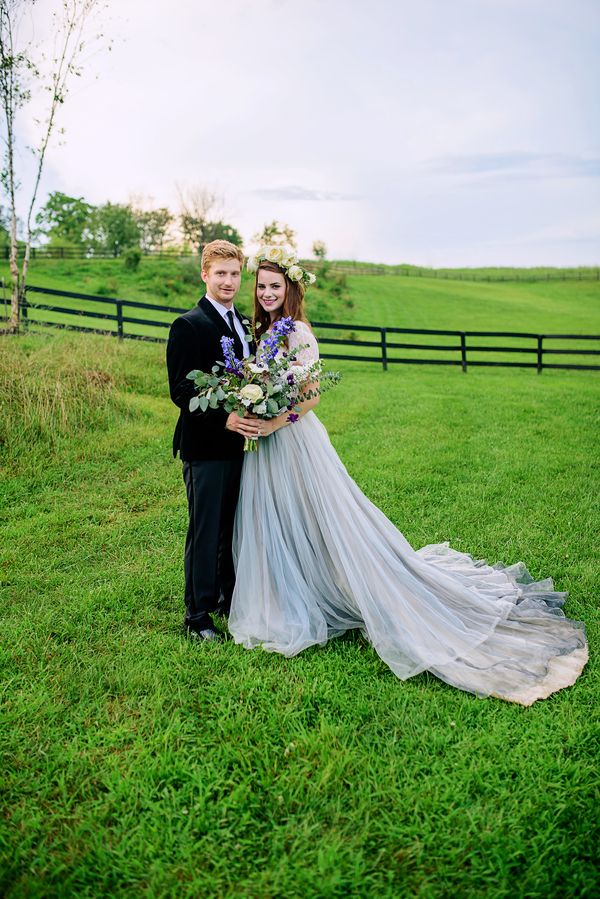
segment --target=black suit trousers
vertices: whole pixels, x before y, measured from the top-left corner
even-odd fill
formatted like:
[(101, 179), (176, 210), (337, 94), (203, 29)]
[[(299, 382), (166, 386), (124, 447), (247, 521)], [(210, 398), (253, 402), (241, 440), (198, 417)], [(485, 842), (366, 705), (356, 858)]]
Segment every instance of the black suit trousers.
[(184, 568), (185, 580), (185, 626), (198, 631), (212, 624), (208, 613), (215, 611), (220, 603), (225, 610), (229, 608), (235, 582), (235, 575), (232, 554), (233, 527), (239, 492), (243, 455), (237, 458), (224, 460), (200, 460), (183, 463), (183, 475), (188, 500), (189, 522), (185, 546)]

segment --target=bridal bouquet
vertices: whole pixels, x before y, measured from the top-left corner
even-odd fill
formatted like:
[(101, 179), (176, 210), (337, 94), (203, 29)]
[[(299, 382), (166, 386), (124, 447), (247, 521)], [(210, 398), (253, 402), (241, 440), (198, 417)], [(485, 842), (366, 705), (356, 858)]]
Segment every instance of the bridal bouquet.
[[(189, 411), (213, 409), (221, 407), (228, 413), (235, 411), (241, 418), (248, 412), (262, 419), (271, 419), (288, 411), (287, 420), (292, 423), (298, 420), (297, 406), (304, 400), (312, 398), (339, 381), (339, 373), (329, 372), (323, 374), (320, 360), (301, 366), (296, 361), (298, 353), (308, 345), (302, 345), (290, 350), (283, 350), (287, 335), (296, 328), (293, 319), (289, 317), (276, 321), (270, 333), (261, 340), (256, 355), (242, 360), (235, 358), (233, 338), (222, 337), (221, 341), (225, 362), (218, 362), (209, 373), (197, 370), (191, 371), (187, 376), (196, 386), (197, 394), (189, 400)], [(245, 451), (257, 451), (257, 439), (246, 438), (244, 446)], [(318, 387), (309, 387), (316, 381), (320, 382)]]

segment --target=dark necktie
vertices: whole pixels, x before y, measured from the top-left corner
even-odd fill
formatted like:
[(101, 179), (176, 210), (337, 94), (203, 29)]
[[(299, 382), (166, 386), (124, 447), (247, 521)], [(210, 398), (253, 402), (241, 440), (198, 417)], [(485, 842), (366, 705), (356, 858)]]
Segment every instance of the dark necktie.
[(233, 335), (235, 354), (237, 359), (244, 359), (243, 350), (243, 344), (235, 328), (234, 321), (234, 315), (232, 310), (227, 310), (226, 316)]

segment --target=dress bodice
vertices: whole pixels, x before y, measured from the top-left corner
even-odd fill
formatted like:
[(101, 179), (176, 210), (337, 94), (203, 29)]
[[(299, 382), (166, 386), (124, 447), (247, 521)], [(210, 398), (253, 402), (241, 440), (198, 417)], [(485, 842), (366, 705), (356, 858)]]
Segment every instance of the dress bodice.
[(294, 330), (289, 334), (288, 341), (289, 350), (291, 350), (299, 346), (305, 346), (305, 349), (300, 350), (296, 358), (299, 363), (306, 365), (319, 360), (319, 354), (318, 343), (309, 325), (302, 321), (296, 321)]

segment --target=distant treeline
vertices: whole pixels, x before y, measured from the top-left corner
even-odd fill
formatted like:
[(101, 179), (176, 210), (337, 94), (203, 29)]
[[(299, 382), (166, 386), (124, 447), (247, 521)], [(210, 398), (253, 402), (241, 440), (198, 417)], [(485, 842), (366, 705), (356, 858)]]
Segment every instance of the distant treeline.
[[(180, 193), (180, 211), (176, 214), (166, 207), (148, 208), (148, 204), (133, 203), (121, 204), (108, 202), (97, 207), (80, 197), (71, 197), (59, 191), (52, 192), (36, 217), (36, 246), (31, 248), (31, 259), (102, 259), (123, 257), (126, 263), (135, 269), (144, 255), (159, 259), (197, 256), (205, 244), (216, 239), (225, 239), (242, 247), (242, 238), (238, 231), (217, 215), (218, 197), (198, 187)], [(308, 262), (312, 265), (337, 274), (384, 275), (482, 281), (600, 280), (600, 267), (559, 268), (543, 267), (430, 268), (405, 264), (395, 265), (373, 264), (348, 260), (329, 261), (325, 259), (326, 249), (322, 241), (314, 241), (313, 250), (316, 258)], [(273, 222), (252, 238), (257, 242), (295, 243), (295, 232), (288, 226)], [(8, 224), (0, 208), (0, 257), (9, 258)]]
[[(130, 250), (136, 250), (143, 254), (171, 251), (196, 254), (206, 242), (217, 239), (226, 239), (241, 247), (242, 239), (237, 229), (213, 215), (217, 197), (204, 191), (196, 190), (180, 196), (180, 212), (176, 215), (168, 207), (151, 208), (133, 203), (123, 204), (108, 202), (97, 207), (80, 197), (71, 197), (59, 191), (50, 193), (47, 201), (36, 216), (36, 242), (42, 245), (37, 247), (36, 254), (43, 252), (47, 255), (70, 256), (74, 258), (120, 256)], [(0, 224), (3, 233), (0, 237), (0, 245), (9, 242), (1, 238), (7, 237), (7, 223), (3, 220)]]

